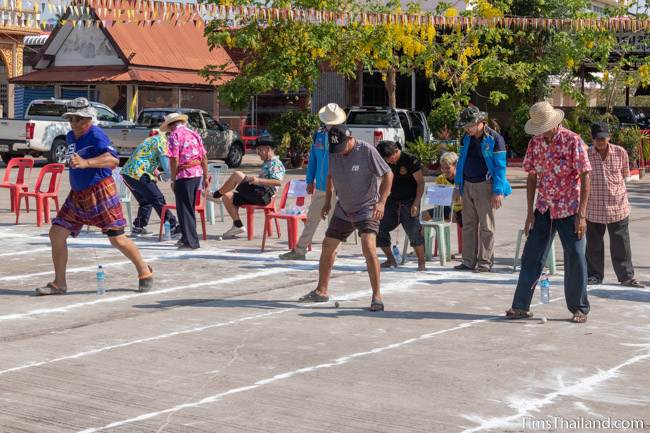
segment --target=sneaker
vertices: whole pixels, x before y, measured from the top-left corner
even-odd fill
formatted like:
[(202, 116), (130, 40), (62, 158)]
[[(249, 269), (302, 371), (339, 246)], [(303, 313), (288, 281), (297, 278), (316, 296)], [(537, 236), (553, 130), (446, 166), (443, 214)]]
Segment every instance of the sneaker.
[(152, 233), (145, 228), (143, 226), (142, 228), (138, 227), (132, 227), (131, 230), (131, 236), (135, 237), (143, 235), (148, 235)]
[(173, 238), (177, 238), (177, 237), (182, 235), (181, 225), (176, 225), (175, 227), (171, 229), (171, 237)]
[(285, 260), (306, 260), (306, 254), (297, 252), (296, 250), (292, 250), (288, 252), (283, 254), (279, 254), (279, 258)]
[(596, 277), (595, 277), (591, 276), (593, 277), (588, 277), (587, 281), (587, 285), (598, 285), (602, 284), (602, 280), (601, 280)]
[(241, 234), (245, 233), (245, 228), (243, 227), (236, 227), (233, 225), (229, 230), (223, 233), (223, 238), (233, 238)]

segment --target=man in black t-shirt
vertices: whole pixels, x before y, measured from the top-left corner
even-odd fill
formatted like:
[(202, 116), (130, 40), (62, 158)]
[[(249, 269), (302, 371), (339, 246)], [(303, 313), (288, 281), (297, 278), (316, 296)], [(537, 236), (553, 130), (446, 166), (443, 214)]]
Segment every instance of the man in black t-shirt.
[(385, 268), (397, 267), (397, 262), (391, 251), (391, 241), (390, 232), (401, 224), (409, 238), (411, 246), (415, 249), (418, 260), (418, 271), (425, 271), (424, 240), (419, 219), (421, 198), (424, 191), (424, 179), (420, 162), (413, 156), (401, 151), (396, 143), (391, 141), (382, 141), (376, 146), (379, 153), (389, 165), (393, 173), (393, 179), (391, 191), (386, 204), (384, 215), (380, 223), (377, 239), (377, 245), (385, 253), (387, 260), (381, 266)]

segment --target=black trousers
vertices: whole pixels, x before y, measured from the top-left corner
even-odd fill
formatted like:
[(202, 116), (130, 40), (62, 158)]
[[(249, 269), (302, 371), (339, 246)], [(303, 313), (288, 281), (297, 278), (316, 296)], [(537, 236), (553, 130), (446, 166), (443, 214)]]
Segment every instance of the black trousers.
[(589, 277), (594, 277), (601, 281), (604, 277), (604, 236), (606, 229), (609, 233), (610, 245), (610, 253), (613, 267), (619, 282), (624, 282), (634, 277), (634, 271), (631, 259), (631, 253), (628, 224), (629, 226), (629, 217), (617, 222), (606, 224), (587, 222), (587, 243), (586, 252)]
[(193, 178), (177, 179), (174, 183), (174, 190), (176, 201), (177, 213), (182, 235), (181, 241), (193, 248), (199, 248), (199, 239), (196, 229), (195, 202), (196, 194), (202, 179), (201, 177), (195, 177)]
[[(133, 222), (134, 227), (143, 228), (148, 225), (152, 209), (156, 211), (159, 216), (161, 215), (162, 207), (166, 204), (165, 197), (159, 189), (156, 183), (151, 180), (149, 176), (145, 174), (138, 180), (124, 174), (123, 178), (139, 205), (138, 213), (136, 218)], [(166, 211), (166, 219), (170, 224), (173, 229), (178, 223), (172, 211)]]

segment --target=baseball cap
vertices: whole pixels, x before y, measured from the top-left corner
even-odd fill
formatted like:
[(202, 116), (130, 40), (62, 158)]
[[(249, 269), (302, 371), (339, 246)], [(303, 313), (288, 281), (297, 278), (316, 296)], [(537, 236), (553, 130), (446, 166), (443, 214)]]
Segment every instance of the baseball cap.
[(596, 122), (591, 125), (591, 136), (594, 138), (609, 138), (610, 136), (609, 125), (605, 122)]
[(346, 125), (335, 125), (328, 130), (329, 152), (334, 154), (343, 152), (346, 148), (348, 139), (351, 137), (351, 133), (349, 129)]

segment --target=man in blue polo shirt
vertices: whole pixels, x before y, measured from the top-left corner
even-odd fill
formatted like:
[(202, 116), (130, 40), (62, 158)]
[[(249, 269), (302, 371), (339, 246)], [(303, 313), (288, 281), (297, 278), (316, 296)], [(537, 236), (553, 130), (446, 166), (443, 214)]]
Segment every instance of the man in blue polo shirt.
[(491, 272), (494, 256), (495, 211), (501, 207), (503, 198), (509, 195), (512, 190), (506, 178), (506, 146), (503, 137), (486, 125), (487, 114), (473, 105), (463, 110), (457, 123), (458, 127), (464, 130), (455, 180), (455, 185), (462, 198), (463, 219), (462, 236), (463, 240), (462, 263), (454, 268), (458, 270), (473, 270), (477, 272)]
[(118, 155), (103, 130), (92, 124), (97, 112), (85, 98), (77, 98), (69, 103), (67, 112), (62, 116), (70, 122), (71, 130), (67, 136), (71, 192), (53, 222), (49, 234), (52, 247), (52, 255), (55, 272), (55, 280), (36, 290), (37, 295), (58, 295), (65, 294), (67, 290), (66, 271), (68, 254), (67, 239), (70, 235), (76, 238), (85, 224), (98, 227), (108, 236), (110, 243), (132, 261), (138, 271), (140, 291), (149, 291), (153, 286), (153, 271), (144, 261), (137, 247), (123, 232), (126, 224), (116, 186), (112, 176), (112, 171), (119, 163)]

